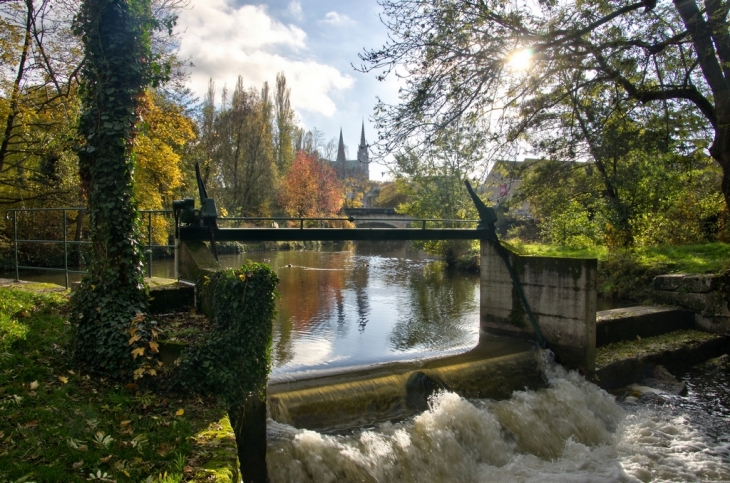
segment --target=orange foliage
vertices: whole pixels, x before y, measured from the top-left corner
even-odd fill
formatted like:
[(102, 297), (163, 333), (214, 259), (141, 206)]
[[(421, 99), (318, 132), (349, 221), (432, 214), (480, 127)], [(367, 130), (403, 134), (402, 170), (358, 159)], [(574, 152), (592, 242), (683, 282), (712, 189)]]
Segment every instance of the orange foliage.
[(335, 215), (341, 208), (343, 200), (343, 189), (333, 169), (329, 166), (320, 162), (317, 158), (302, 151), (298, 151), (289, 171), (283, 181), (279, 193), (279, 203), (288, 215), (294, 217), (327, 217)]

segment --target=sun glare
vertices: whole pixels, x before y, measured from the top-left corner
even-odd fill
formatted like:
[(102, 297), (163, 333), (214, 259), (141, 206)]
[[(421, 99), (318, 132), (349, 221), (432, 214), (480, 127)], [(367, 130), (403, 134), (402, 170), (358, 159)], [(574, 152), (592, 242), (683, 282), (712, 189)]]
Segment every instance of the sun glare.
[(529, 69), (532, 52), (530, 49), (525, 49), (514, 52), (509, 58), (508, 63), (511, 69), (515, 71), (521, 71)]

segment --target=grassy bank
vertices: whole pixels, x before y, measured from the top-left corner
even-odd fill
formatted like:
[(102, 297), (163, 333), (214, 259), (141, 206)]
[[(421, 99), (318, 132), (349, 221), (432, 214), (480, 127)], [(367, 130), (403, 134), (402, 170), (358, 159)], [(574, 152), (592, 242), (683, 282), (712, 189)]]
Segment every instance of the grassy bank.
[(79, 371), (71, 362), (71, 328), (67, 320), (68, 302), (66, 292), (44, 293), (0, 287), (0, 481), (20, 482), (77, 481), (154, 481), (165, 482), (225, 480), (231, 458), (235, 461), (235, 443), (231, 442), (224, 411), (217, 402), (193, 396), (181, 397), (138, 387), (134, 384), (117, 384)]
[[(730, 269), (730, 244), (720, 242), (699, 245), (643, 247), (626, 250), (621, 249), (609, 252), (605, 247), (578, 248), (531, 244), (523, 244), (518, 241), (502, 242), (519, 255), (572, 258), (598, 258), (599, 295), (604, 299), (643, 301), (649, 297), (652, 279), (657, 275), (671, 273), (688, 273), (692, 274), (715, 273)], [(457, 268), (468, 270), (478, 270), (479, 254), (478, 250), (473, 250), (457, 262)]]

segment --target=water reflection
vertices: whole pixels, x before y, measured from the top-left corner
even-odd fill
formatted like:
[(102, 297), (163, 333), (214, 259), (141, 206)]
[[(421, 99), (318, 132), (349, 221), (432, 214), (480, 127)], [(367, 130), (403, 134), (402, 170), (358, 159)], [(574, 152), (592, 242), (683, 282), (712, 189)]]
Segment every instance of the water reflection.
[[(448, 271), (439, 263), (433, 263), (425, 266), (421, 273), (410, 273), (409, 288), (410, 304), (406, 313), (399, 316), (390, 336), (390, 342), (395, 351), (406, 351), (421, 347), (433, 350), (442, 350), (452, 346), (468, 344), (473, 336), (473, 331), (468, 330), (478, 328), (478, 320), (473, 317), (478, 311), (478, 302), (473, 290), (474, 278)], [(468, 322), (465, 327), (465, 318)]]
[(478, 341), (478, 278), (470, 275), (446, 273), (440, 263), (415, 252), (409, 252), (405, 243), (355, 243), (330, 251), (310, 252), (304, 251), (248, 253), (234, 263), (240, 263), (245, 258), (270, 263), (280, 277), (278, 315), (275, 323), (273, 356), (274, 374), (287, 372), (362, 364), (426, 356), (438, 351), (471, 347)]
[[(478, 340), (478, 276), (444, 271), (441, 263), (418, 252), (409, 251), (407, 242), (356, 242), (320, 251), (269, 251), (220, 256), (221, 264), (226, 267), (237, 267), (249, 260), (269, 263), (280, 277), (277, 317), (274, 326), (272, 357), (274, 374), (305, 370), (364, 364), (432, 355), (436, 351), (464, 349), (475, 346)], [(174, 273), (173, 260), (155, 260), (151, 270), (154, 276), (172, 278)], [(63, 274), (20, 274), (23, 280), (49, 280), (48, 275), (55, 276), (54, 282), (63, 284)]]

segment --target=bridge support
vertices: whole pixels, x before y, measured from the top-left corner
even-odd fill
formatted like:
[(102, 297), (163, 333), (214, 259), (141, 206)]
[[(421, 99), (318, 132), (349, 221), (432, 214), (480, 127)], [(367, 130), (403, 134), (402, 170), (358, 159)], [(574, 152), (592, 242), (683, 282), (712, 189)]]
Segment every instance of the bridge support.
[[(502, 247), (508, 253), (508, 257), (516, 273), (543, 337), (560, 362), (571, 368), (576, 368), (585, 374), (591, 374), (595, 368), (596, 338), (597, 259), (574, 259), (539, 257), (522, 257)], [(528, 338), (532, 338), (535, 334), (508, 271), (496, 245), (497, 240), (481, 240), (481, 285), (480, 316), (482, 337), (488, 337), (489, 333)]]

